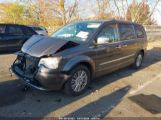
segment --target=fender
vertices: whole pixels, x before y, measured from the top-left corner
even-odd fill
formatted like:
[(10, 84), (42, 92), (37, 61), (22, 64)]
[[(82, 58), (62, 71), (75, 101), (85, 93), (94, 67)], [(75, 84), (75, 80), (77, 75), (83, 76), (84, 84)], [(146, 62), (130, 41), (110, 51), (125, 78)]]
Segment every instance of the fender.
[(67, 72), (71, 70), (74, 66), (82, 62), (84, 62), (89, 63), (92, 69), (93, 72), (95, 69), (95, 64), (93, 60), (89, 57), (84, 55), (80, 55), (82, 56), (77, 56), (71, 59), (67, 62), (63, 68), (63, 72)]

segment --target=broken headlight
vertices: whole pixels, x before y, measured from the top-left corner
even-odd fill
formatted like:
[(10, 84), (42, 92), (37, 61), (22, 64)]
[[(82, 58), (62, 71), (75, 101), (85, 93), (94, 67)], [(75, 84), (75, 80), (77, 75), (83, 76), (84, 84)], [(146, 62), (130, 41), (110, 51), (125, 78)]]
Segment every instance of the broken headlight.
[(41, 59), (38, 66), (40, 67), (43, 66), (50, 69), (57, 69), (59, 65), (61, 58), (62, 57), (50, 57), (48, 58), (41, 58)]

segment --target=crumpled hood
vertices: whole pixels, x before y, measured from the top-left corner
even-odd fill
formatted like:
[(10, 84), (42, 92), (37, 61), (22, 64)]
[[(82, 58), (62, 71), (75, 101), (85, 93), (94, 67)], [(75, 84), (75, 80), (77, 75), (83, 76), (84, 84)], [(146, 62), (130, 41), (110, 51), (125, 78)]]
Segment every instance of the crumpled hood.
[(41, 57), (45, 55), (48, 55), (56, 53), (56, 51), (57, 51), (64, 45), (68, 42), (68, 41), (57, 38), (50, 37), (46, 36), (35, 35), (33, 36), (28, 40), (25, 42), (21, 50), (23, 52), (28, 54), (32, 56), (39, 57)]

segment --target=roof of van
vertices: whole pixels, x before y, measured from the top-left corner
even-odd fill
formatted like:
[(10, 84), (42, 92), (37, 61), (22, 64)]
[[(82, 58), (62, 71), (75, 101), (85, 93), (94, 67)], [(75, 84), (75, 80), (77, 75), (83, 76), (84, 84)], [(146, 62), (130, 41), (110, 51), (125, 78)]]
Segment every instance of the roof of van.
[(81, 22), (92, 22), (105, 23), (112, 22), (119, 23), (123, 23), (136, 24), (140, 25), (140, 24), (133, 22), (129, 21), (115, 20), (87, 20), (83, 21), (78, 21)]

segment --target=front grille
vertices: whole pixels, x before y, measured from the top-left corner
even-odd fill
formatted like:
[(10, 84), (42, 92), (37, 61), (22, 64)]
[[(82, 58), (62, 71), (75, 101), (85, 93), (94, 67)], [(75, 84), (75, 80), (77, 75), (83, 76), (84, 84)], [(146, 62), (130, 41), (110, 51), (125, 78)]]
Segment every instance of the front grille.
[(18, 60), (19, 65), (20, 63), (21, 69), (25, 74), (26, 75), (33, 75), (36, 71), (38, 66), (39, 60), (39, 58), (34, 57), (27, 54), (21, 54), (20, 56), (19, 54), (17, 58)]

